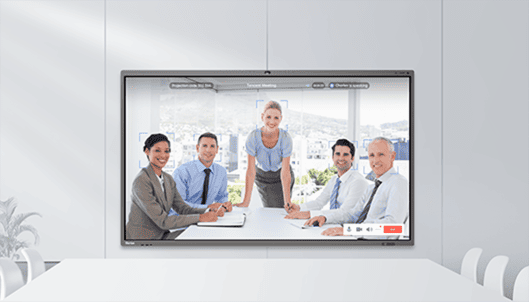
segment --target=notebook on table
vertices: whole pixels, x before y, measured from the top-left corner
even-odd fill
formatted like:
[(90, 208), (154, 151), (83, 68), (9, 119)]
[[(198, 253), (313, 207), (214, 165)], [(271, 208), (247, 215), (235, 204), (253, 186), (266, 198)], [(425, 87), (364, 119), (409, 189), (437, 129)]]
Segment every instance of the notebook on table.
[(199, 222), (197, 225), (200, 227), (241, 227), (244, 225), (246, 218), (246, 214), (242, 212), (226, 212), (224, 216), (222, 217), (218, 217), (218, 220), (215, 222)]

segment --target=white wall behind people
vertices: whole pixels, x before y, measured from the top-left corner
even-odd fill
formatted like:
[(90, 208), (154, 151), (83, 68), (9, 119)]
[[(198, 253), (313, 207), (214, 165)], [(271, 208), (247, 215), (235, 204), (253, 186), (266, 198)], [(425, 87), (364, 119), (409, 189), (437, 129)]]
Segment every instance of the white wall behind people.
[[(511, 262), (507, 267), (506, 282), (510, 282), (523, 266), (528, 265), (529, 245), (528, 197), (529, 161), (528, 85), (529, 81), (529, 1), (272, 1), (0, 1), (0, 199), (17, 196), (20, 212), (37, 211), (44, 216), (27, 219), (40, 231), (41, 243), (37, 248), (48, 262), (69, 257), (310, 257), (326, 258), (347, 257), (381, 257), (428, 258), (457, 271), (464, 253), (471, 247), (482, 246), (484, 262), (499, 254), (509, 255)], [(128, 69), (268, 69), (414, 69), (416, 74), (415, 103), (415, 220), (416, 243), (414, 247), (381, 248), (377, 247), (252, 247), (124, 248), (120, 246), (120, 70)]]

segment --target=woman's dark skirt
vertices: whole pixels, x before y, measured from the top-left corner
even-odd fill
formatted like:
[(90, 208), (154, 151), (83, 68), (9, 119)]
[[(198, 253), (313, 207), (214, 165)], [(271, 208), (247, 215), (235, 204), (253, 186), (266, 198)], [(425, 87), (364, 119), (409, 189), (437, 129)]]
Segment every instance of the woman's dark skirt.
[[(281, 182), (281, 168), (277, 171), (264, 171), (256, 166), (256, 173), (255, 182), (262, 201), (263, 207), (279, 208), (283, 208), (284, 206), (283, 190)], [(290, 194), (292, 197), (292, 192), (293, 186), (295, 182), (295, 177), (291, 166), (290, 168), (291, 183), (290, 186)]]

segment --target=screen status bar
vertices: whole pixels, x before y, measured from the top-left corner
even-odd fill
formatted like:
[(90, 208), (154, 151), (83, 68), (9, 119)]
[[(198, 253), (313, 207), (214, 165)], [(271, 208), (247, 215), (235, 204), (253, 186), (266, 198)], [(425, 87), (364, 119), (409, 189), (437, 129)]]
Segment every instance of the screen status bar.
[[(310, 83), (296, 84), (297, 88), (327, 89), (369, 89), (370, 84), (366, 82), (311, 82)], [(181, 83), (178, 82), (171, 82), (168, 86), (172, 89), (214, 89), (216, 88), (214, 84), (210, 82)], [(281, 83), (247, 83), (243, 86), (247, 89), (283, 89), (287, 88), (290, 89), (294, 88), (292, 83), (287, 84)]]

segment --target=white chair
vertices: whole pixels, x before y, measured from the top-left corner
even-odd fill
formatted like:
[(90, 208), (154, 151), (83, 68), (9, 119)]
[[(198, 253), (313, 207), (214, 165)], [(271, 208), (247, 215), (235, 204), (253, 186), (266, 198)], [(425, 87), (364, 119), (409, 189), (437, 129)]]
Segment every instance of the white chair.
[(26, 248), (21, 251), (27, 262), (28, 266), (27, 270), (28, 272), (27, 279), (27, 283), (33, 280), (40, 275), (45, 272), (45, 264), (40, 254), (36, 249)]
[(521, 270), (516, 279), (514, 284), (513, 293), (513, 301), (529, 301), (529, 266), (527, 266)]
[(482, 253), (482, 249), (480, 248), (471, 248), (465, 255), (462, 261), (460, 274), (465, 277), (475, 282), (477, 282), (477, 270), (478, 262)]
[(19, 268), (16, 263), (11, 260), (3, 258), (4, 259), (0, 259), (0, 300), (4, 299), (12, 293), (24, 285), (23, 277), (21, 272)]
[(505, 269), (509, 260), (508, 256), (496, 256), (490, 261), (486, 268), (484, 276), (483, 286), (492, 290), (499, 292), (503, 297), (504, 293), (504, 275)]

